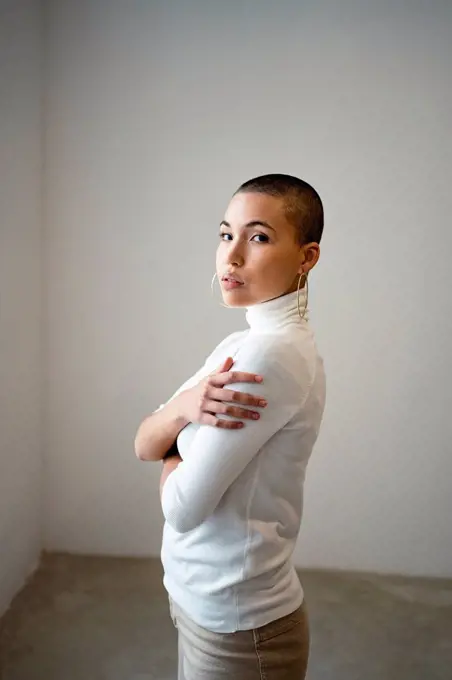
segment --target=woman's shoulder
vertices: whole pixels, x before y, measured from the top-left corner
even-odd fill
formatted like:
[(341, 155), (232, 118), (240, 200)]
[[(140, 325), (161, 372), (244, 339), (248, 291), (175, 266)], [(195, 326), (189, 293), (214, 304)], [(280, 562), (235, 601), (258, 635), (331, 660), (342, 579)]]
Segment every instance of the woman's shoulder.
[(310, 331), (307, 329), (296, 333), (273, 332), (261, 333), (251, 333), (246, 337), (245, 342), (248, 347), (260, 352), (263, 356), (267, 356), (270, 359), (277, 359), (284, 364), (291, 361), (314, 358), (317, 354), (317, 350), (314, 337)]
[(313, 383), (317, 370), (319, 357), (316, 345), (312, 333), (307, 332), (293, 335), (284, 333), (249, 334), (239, 352), (240, 361), (238, 365), (241, 369), (245, 366), (250, 366), (246, 370), (261, 373), (278, 385), (283, 385), (287, 387), (292, 384), (295, 390), (303, 389), (303, 391)]

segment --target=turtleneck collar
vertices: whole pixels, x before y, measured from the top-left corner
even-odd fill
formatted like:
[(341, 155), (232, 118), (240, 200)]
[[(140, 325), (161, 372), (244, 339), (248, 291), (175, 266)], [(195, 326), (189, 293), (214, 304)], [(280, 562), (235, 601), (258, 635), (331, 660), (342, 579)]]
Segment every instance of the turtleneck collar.
[[(301, 323), (309, 318), (307, 311), (302, 322), (298, 313), (297, 296), (296, 291), (271, 300), (248, 307), (246, 314), (246, 319), (251, 329), (264, 330), (273, 330), (284, 326), (290, 323)], [(300, 309), (302, 314), (306, 301), (306, 292), (304, 288), (299, 294), (300, 302)]]

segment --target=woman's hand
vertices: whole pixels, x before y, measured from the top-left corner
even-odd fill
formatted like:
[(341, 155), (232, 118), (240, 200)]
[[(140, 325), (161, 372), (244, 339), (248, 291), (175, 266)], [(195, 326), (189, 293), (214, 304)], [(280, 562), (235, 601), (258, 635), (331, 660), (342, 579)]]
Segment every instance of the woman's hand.
[[(229, 357), (223, 363), (216, 372), (212, 373), (195, 386), (183, 392), (177, 397), (182, 418), (188, 422), (203, 424), (228, 429), (237, 429), (244, 426), (242, 419), (257, 419), (261, 416), (258, 411), (247, 408), (245, 406), (265, 407), (267, 402), (258, 396), (224, 388), (227, 384), (248, 382), (253, 383), (262, 382), (262, 377), (251, 373), (231, 371), (233, 359)], [(231, 420), (217, 417), (221, 415), (228, 415), (238, 420)]]

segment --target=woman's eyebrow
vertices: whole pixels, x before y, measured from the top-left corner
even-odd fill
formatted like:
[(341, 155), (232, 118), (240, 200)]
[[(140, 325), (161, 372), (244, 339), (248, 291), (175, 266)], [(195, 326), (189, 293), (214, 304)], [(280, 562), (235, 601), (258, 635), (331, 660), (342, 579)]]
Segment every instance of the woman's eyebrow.
[[(261, 226), (262, 227), (276, 231), (269, 223), (261, 220), (253, 220), (244, 225), (245, 228), (252, 228)], [(223, 227), (231, 228), (231, 226), (227, 221), (223, 220), (220, 224), (220, 226), (225, 226)]]

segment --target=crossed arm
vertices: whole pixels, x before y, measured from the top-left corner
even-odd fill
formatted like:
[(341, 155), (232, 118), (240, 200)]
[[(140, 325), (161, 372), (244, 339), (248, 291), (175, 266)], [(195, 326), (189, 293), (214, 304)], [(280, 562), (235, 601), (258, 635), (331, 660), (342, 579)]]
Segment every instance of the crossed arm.
[(160, 484), (162, 508), (166, 521), (180, 534), (194, 529), (213, 513), (224, 494), (266, 442), (292, 418), (300, 406), (300, 402), (306, 397), (310, 382), (308, 376), (302, 382), (306, 387), (306, 392), (300, 388), (300, 382), (287, 367), (287, 348), (272, 344), (259, 346), (245, 343), (237, 356), (235, 369), (246, 370), (265, 376), (262, 385), (251, 386), (243, 384), (234, 385), (236, 390), (252, 392), (257, 390), (269, 403), (259, 420), (247, 422), (242, 429), (230, 430), (202, 425), (198, 430), (184, 459), (174, 457), (165, 462)]
[(163, 469), (161, 473), (160, 482), (160, 497), (162, 497), (163, 489), (165, 483), (170, 474), (176, 470), (178, 466), (182, 461), (182, 459), (179, 454), (176, 453), (168, 458), (163, 460)]

